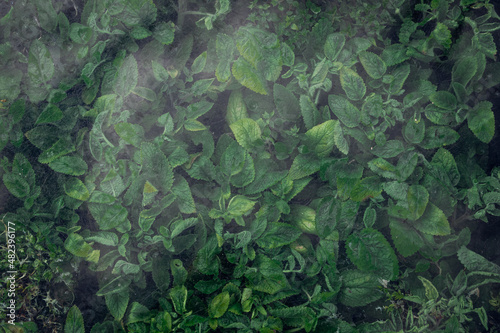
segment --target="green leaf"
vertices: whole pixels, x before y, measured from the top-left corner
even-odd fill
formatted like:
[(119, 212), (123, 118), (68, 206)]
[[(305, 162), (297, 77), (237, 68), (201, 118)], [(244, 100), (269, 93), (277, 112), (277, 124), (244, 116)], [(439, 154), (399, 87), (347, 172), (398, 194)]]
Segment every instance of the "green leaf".
[(341, 273), (341, 278), (343, 282), (339, 297), (340, 302), (346, 306), (353, 307), (363, 306), (375, 301), (382, 297), (383, 295), (378, 289), (380, 285), (376, 276), (369, 273), (356, 270), (347, 270)]
[(379, 79), (386, 73), (387, 67), (383, 60), (377, 55), (371, 52), (364, 51), (359, 54), (359, 58), (365, 70), (370, 77), (374, 79)]
[(199, 121), (195, 119), (187, 119), (184, 123), (184, 128), (188, 131), (194, 132), (206, 130), (207, 128)]
[(152, 35), (151, 31), (141, 26), (135, 26), (130, 33), (131, 37), (137, 40), (140, 40), (148, 37)]
[(56, 122), (63, 118), (63, 113), (56, 105), (50, 104), (49, 104), (39, 116), (36, 122), (35, 121), (35, 125), (46, 123), (51, 123)]
[(249, 118), (243, 118), (229, 125), (238, 143), (243, 147), (247, 149), (252, 149), (261, 138), (261, 130), (258, 124), (253, 119)]
[(230, 78), (231, 74), (231, 63), (233, 60), (233, 56), (235, 48), (234, 42), (232, 38), (227, 35), (222, 33), (218, 33), (216, 40), (216, 53), (219, 60), (216, 70), (216, 75), (217, 79), (221, 82), (225, 82)]
[[(0, 74), (0, 95), (3, 99), (12, 100), (16, 99), (20, 92), (20, 84), (23, 77), (23, 72), (15, 68), (5, 68), (5, 66)], [(36, 73), (32, 74), (36, 76)]]
[(397, 156), (403, 152), (404, 151), (404, 147), (402, 142), (398, 140), (390, 140), (385, 143), (383, 146), (377, 145), (371, 149), (371, 152), (376, 156), (384, 158), (391, 158)]
[(191, 71), (194, 75), (195, 74), (202, 72), (205, 67), (207, 59), (207, 51), (206, 51), (202, 53), (194, 60), (192, 65), (191, 66)]
[(480, 33), (475, 35), (472, 40), (475, 45), (479, 51), (483, 53), (487, 56), (493, 59), (495, 59), (496, 53), (497, 53), (495, 41), (492, 34), (488, 32), (484, 33)]
[(413, 185), (409, 187), (407, 195), (408, 209), (410, 213), (410, 217), (412, 220), (416, 220), (420, 218), (424, 213), (426, 209), (429, 199), (429, 194), (425, 187), (418, 185)]
[(104, 245), (111, 246), (117, 246), (119, 242), (118, 236), (115, 233), (111, 232), (110, 232), (101, 231), (97, 232), (91, 236), (86, 238), (87, 241), (96, 242), (97, 242)]
[(124, 23), (129, 26), (133, 26), (138, 25), (148, 26), (156, 21), (157, 10), (152, 0), (136, 0), (132, 1), (127, 1), (123, 2), (123, 11), (119, 12), (119, 19)]
[(253, 91), (263, 95), (268, 95), (266, 85), (264, 80), (254, 67), (249, 63), (241, 57), (234, 62), (232, 69), (232, 73), (237, 80), (244, 86), (248, 88)]
[(171, 299), (174, 306), (175, 311), (179, 314), (183, 314), (185, 312), (186, 308), (187, 295), (187, 291), (186, 287), (183, 285), (181, 286), (177, 286), (171, 289), (169, 293), (169, 295)]
[(29, 195), (30, 191), (30, 186), (26, 180), (22, 176), (17, 173), (5, 173), (3, 176), (3, 182), (5, 186), (11, 194), (20, 199), (21, 199)]
[(305, 95), (301, 95), (299, 105), (300, 103), (300, 109), (303, 119), (305, 125), (307, 129), (311, 129), (318, 121), (320, 117), (319, 111), (317, 110), (316, 106), (311, 100), (309, 96)]
[(170, 259), (166, 256), (157, 256), (152, 259), (153, 262), (152, 267), (152, 276), (155, 283), (158, 288), (161, 292), (167, 292), (170, 285), (171, 280), (170, 267)]
[(64, 243), (64, 245), (65, 249), (75, 256), (82, 257), (84, 258), (88, 256), (92, 253), (93, 249), (84, 239), (81, 235), (74, 233), (70, 233)]
[(192, 196), (190, 188), (188, 183), (183, 176), (177, 176), (173, 185), (171, 189), (172, 193), (176, 196), (176, 201), (180, 211), (185, 214), (191, 214), (196, 212), (196, 208), (194, 200)]
[(253, 201), (242, 195), (235, 195), (230, 201), (227, 208), (227, 212), (230, 216), (235, 217), (242, 216), (248, 214), (253, 208), (257, 201)]
[(156, 61), (152, 60), (152, 68), (155, 79), (161, 82), (165, 82), (169, 80), (170, 76), (168, 73), (168, 72), (161, 64)]
[(226, 312), (229, 306), (230, 300), (230, 296), (228, 292), (224, 291), (213, 298), (209, 306), (208, 311), (210, 317), (213, 318), (218, 318), (223, 316)]
[(368, 162), (368, 165), (371, 170), (382, 177), (396, 179), (398, 178), (397, 171), (396, 167), (394, 166), (390, 163), (382, 158), (377, 158)]
[(346, 241), (347, 254), (350, 260), (362, 271), (370, 272), (386, 280), (393, 280), (397, 277), (399, 270), (398, 261), (393, 249), (383, 235), (379, 231), (369, 228), (363, 230), (357, 234), (351, 234)]
[(257, 268), (258, 272), (259, 273), (249, 272), (245, 275), (249, 280), (253, 290), (259, 291), (270, 294), (274, 294), (288, 287), (288, 283), (279, 262), (271, 259), (263, 255), (258, 255), (254, 261), (253, 268)]
[(133, 302), (130, 307), (126, 323), (128, 325), (139, 322), (143, 322), (147, 321), (152, 317), (154, 313), (148, 309), (148, 308), (141, 304), (137, 302)]
[(358, 126), (360, 122), (360, 118), (361, 114), (358, 108), (352, 104), (352, 103), (342, 96), (336, 95), (328, 95), (328, 102), (331, 110), (339, 119), (345, 126), (352, 128)]
[(85, 201), (90, 197), (90, 194), (87, 188), (80, 179), (73, 177), (67, 180), (64, 184), (64, 190), (66, 194), (70, 197), (78, 200)]
[(119, 292), (111, 294), (105, 295), (105, 301), (108, 309), (111, 314), (116, 320), (120, 321), (125, 314), (130, 299), (129, 295), (129, 291), (130, 290), (126, 289)]
[(451, 231), (449, 223), (443, 211), (431, 203), (429, 203), (423, 215), (416, 221), (412, 225), (421, 232), (436, 236), (440, 236), (449, 235)]
[(288, 177), (292, 180), (300, 179), (310, 175), (318, 171), (319, 171), (321, 164), (321, 160), (313, 156), (306, 154), (298, 154), (295, 158), (290, 168), (289, 172)]
[(113, 89), (115, 93), (124, 97), (128, 96), (132, 90), (136, 87), (138, 79), (138, 69), (137, 62), (133, 55), (128, 55), (123, 61), (116, 73), (114, 79)]
[[(39, 155), (38, 160), (41, 163), (46, 164), (51, 162), (62, 156), (74, 151), (75, 151), (74, 145), (70, 142), (69, 142), (64, 139), (60, 139), (53, 144), (50, 148), (46, 150), (41, 154)], [(39, 144), (42, 142), (38, 141), (37, 143)], [(33, 140), (37, 140), (34, 137)]]
[(335, 125), (339, 122), (334, 120), (329, 120), (327, 121), (315, 126), (306, 132), (305, 135), (306, 140), (305, 141), (309, 148), (316, 153), (318, 157), (322, 158), (328, 156), (335, 145)]
[(479, 140), (485, 143), (489, 143), (492, 139), (495, 133), (495, 118), (492, 109), (493, 106), (491, 102), (487, 101), (481, 101), (468, 113), (468, 126), (469, 128)]
[(155, 92), (149, 88), (136, 86), (132, 91), (132, 93), (145, 99), (152, 102), (156, 101), (157, 97)]
[(300, 113), (300, 109), (298, 100), (295, 96), (290, 90), (283, 86), (279, 84), (274, 84), (273, 89), (273, 95), (276, 108), (281, 116), (286, 120), (293, 120), (299, 117)]
[(95, 203), (89, 203), (88, 207), (90, 212), (98, 224), (101, 230), (108, 230), (117, 227), (126, 222), (128, 214), (128, 212), (122, 205), (118, 204), (111, 205), (107, 205)]
[(237, 121), (241, 119), (248, 118), (247, 108), (243, 99), (242, 90), (238, 89), (239, 90), (233, 90), (230, 95), (227, 107), (226, 120), (229, 126), (230, 125)]
[(425, 133), (425, 122), (420, 120), (421, 121), (416, 121), (413, 119), (409, 119), (407, 124), (404, 129), (403, 133), (406, 140), (410, 143), (416, 144), (420, 143), (424, 139)]
[(476, 271), (487, 272), (496, 274), (500, 274), (500, 266), (488, 260), (482, 256), (468, 249), (464, 245), (457, 251), (458, 258), (463, 265), (471, 272), (478, 272)]
[(349, 68), (343, 67), (340, 71), (340, 82), (342, 87), (348, 98), (355, 101), (363, 98), (366, 92), (366, 87), (362, 78), (353, 70)]
[(143, 140), (144, 136), (144, 132), (143, 127), (137, 124), (123, 123), (118, 123), (114, 125), (114, 128), (119, 137), (123, 139), (127, 144), (130, 144), (140, 149), (140, 145)]
[(392, 74), (393, 78), (392, 82), (390, 83), (389, 92), (392, 94), (398, 94), (402, 88), (404, 84), (410, 73), (410, 65), (408, 64), (402, 64), (394, 69), (391, 74)]
[(331, 61), (335, 61), (344, 46), (345, 42), (345, 38), (344, 34), (340, 33), (334, 33), (327, 36), (326, 41), (324, 47), (324, 52), (327, 58)]
[(438, 22), (434, 30), (431, 34), (432, 37), (441, 45), (446, 49), (450, 48), (451, 44), (452, 44), (451, 37), (451, 33), (447, 26), (444, 24), (440, 22)]
[(436, 301), (439, 296), (439, 294), (435, 286), (428, 280), (421, 276), (418, 276), (418, 277), (424, 286), (425, 290), (425, 294), (428, 300), (430, 300)]
[(38, 21), (41, 27), (45, 30), (49, 32), (53, 32), (56, 28), (58, 20), (58, 16), (52, 4), (52, 1), (36, 0), (34, 2), (37, 8), (37, 13)]
[(455, 96), (449, 92), (445, 91), (439, 91), (432, 93), (429, 97), (430, 101), (435, 105), (441, 108), (448, 110), (455, 110), (457, 105), (457, 101)]
[(156, 25), (153, 31), (153, 37), (159, 42), (164, 45), (169, 45), (174, 41), (175, 29), (175, 25), (171, 22), (165, 23), (167, 22), (160, 22), (160, 23)]
[(151, 183), (165, 193), (169, 191), (173, 183), (173, 171), (165, 155), (161, 150), (157, 148), (155, 144), (148, 142), (142, 142), (141, 147), (141, 162), (144, 174)]
[(36, 39), (31, 43), (28, 60), (28, 74), (32, 82), (37, 85), (42, 84), (48, 81), (53, 77), (55, 70), (53, 61), (50, 53), (46, 46), (42, 42)]
[(459, 134), (451, 128), (444, 126), (431, 126), (426, 129), (425, 137), (421, 144), (420, 144), (423, 148), (428, 149), (438, 148), (443, 146), (452, 144), (456, 142), (459, 138)]
[(460, 178), (460, 174), (457, 165), (453, 156), (449, 151), (443, 148), (439, 148), (433, 157), (431, 161), (432, 165), (438, 165), (446, 172), (451, 184), (454, 186), (459, 182)]
[(406, 257), (410, 256), (416, 252), (424, 245), (424, 241), (422, 237), (410, 224), (398, 221), (395, 219), (390, 219), (390, 229), (393, 243), (400, 254)]
[(96, 293), (97, 296), (104, 296), (116, 293), (119, 293), (125, 290), (128, 290), (128, 286), (130, 285), (131, 281), (132, 280), (126, 279), (122, 276), (118, 276), (110, 281), (101, 288)]
[(88, 169), (87, 163), (79, 156), (62, 156), (53, 161), (48, 164), (50, 168), (57, 172), (74, 176), (78, 176), (82, 175), (86, 173)]
[(79, 309), (76, 305), (73, 305), (68, 312), (66, 318), (64, 329), (64, 333), (85, 333), (85, 330), (83, 317)]
[(291, 243), (298, 239), (303, 232), (296, 227), (283, 223), (274, 222), (276, 223), (270, 223), (268, 228), (266, 232), (257, 240), (257, 243), (260, 247), (268, 249), (278, 248)]
[(476, 73), (478, 68), (478, 62), (475, 56), (469, 56), (463, 58), (456, 62), (453, 68), (452, 73), (452, 81), (462, 84), (464, 86), (466, 86)]
[(335, 144), (339, 150), (341, 152), (346, 155), (349, 153), (349, 143), (346, 139), (343, 134), (343, 131), (340, 122), (337, 121), (335, 124), (334, 131), (334, 140)]
[[(69, 34), (71, 40), (77, 44), (82, 44), (80, 45), (86, 44), (89, 42), (93, 35), (93, 29), (87, 26), (86, 26), (76, 22), (71, 24)], [(80, 50), (84, 50), (83, 46)]]

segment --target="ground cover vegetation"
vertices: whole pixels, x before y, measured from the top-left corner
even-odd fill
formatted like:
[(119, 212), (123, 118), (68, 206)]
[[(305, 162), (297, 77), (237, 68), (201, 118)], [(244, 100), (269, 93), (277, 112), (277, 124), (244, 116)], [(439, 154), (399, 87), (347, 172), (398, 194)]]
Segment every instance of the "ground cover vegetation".
[[(6, 332), (454, 332), (498, 332), (500, 304), (497, 232), (500, 200), (500, 166), (489, 148), (496, 139), (493, 97), (500, 80), (500, 65), (496, 60), (500, 18), (489, 1), (462, 0), (234, 1), (71, 0), (67, 1), (21, 0), (2, 2), (0, 25), (0, 166), (2, 273), (16, 266), (16, 325), (9, 325), (4, 311), (0, 329)], [(8, 240), (7, 223), (16, 224), (15, 243)], [(2, 288), (2, 304), (8, 304), (7, 288)], [(14, 243), (16, 258), (6, 255)]]

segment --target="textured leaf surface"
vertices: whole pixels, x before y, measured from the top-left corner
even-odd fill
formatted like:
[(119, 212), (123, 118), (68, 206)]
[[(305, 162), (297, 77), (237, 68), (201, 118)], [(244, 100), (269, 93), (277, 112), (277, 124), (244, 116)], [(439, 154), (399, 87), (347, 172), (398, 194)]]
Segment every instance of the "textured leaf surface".
[(336, 95), (328, 95), (328, 102), (331, 110), (339, 119), (344, 125), (351, 128), (355, 127), (359, 125), (360, 121), (361, 114), (358, 108), (355, 106), (348, 100), (342, 96)]
[(335, 144), (335, 126), (338, 122), (333, 120), (329, 120), (313, 127), (305, 133), (306, 141), (307, 145), (320, 157), (325, 157), (329, 155)]
[(247, 61), (240, 57), (232, 66), (232, 72), (235, 78), (244, 86), (257, 93), (264, 95), (268, 94), (265, 82), (264, 80), (255, 68), (250, 65)]
[(370, 77), (374, 79), (379, 79), (386, 73), (387, 67), (383, 60), (377, 55), (371, 52), (364, 51), (359, 54), (359, 58), (365, 70)]
[(230, 127), (238, 143), (243, 147), (249, 149), (253, 148), (255, 144), (261, 137), (261, 130), (258, 124), (253, 119), (247, 118), (243, 118), (231, 124)]
[(493, 106), (491, 102), (485, 101), (480, 101), (473, 110), (471, 110), (468, 116), (468, 124), (469, 128), (474, 134), (478, 139), (485, 143), (489, 143), (492, 139), (495, 133), (495, 118), (492, 109)]
[(341, 273), (342, 287), (339, 296), (340, 302), (346, 306), (357, 307), (366, 305), (382, 297), (382, 295), (378, 289), (379, 285), (380, 285), (376, 276), (369, 273), (356, 270), (348, 270)]
[(136, 59), (133, 55), (129, 55), (123, 62), (115, 75), (114, 84), (113, 88), (115, 93), (124, 97), (128, 96), (132, 90), (136, 87), (138, 79), (138, 68)]
[(431, 203), (430, 203), (421, 218), (414, 222), (413, 224), (416, 228), (422, 232), (432, 235), (438, 236), (442, 236), (450, 234), (450, 228), (449, 223), (443, 211)]
[(341, 85), (346, 94), (348, 98), (355, 101), (363, 98), (366, 92), (366, 87), (363, 80), (354, 70), (347, 68), (342, 68), (340, 72), (340, 79)]
[(76, 305), (73, 305), (68, 312), (66, 318), (64, 329), (64, 333), (84, 333), (85, 331), (84, 322), (83, 317), (80, 310), (79, 309)]

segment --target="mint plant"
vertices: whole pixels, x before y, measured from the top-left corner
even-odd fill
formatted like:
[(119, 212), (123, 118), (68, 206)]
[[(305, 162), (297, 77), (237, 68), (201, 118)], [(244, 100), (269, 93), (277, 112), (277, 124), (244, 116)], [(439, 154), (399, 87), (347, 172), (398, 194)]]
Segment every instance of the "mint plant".
[[(495, 37), (500, 25), (494, 6), (487, 1), (360, 1), (325, 4), (319, 1), (214, 1), (90, 0), (79, 3), (56, 3), (49, 1), (17, 1), (1, 19), (0, 134), (2, 193), (2, 219), (18, 225), (17, 248), (27, 247), (27, 259), (15, 261), (19, 272), (28, 272), (28, 264), (39, 270), (23, 290), (19, 284), (16, 294), (36, 300), (25, 291), (38, 288), (58, 318), (54, 327), (68, 331), (112, 332), (288, 332), (469, 331), (490, 329), (488, 313), (495, 305), (476, 301), (500, 281), (498, 266), (473, 250), (480, 237), (474, 229), (499, 217), (500, 175), (497, 162), (491, 171), (483, 157), (496, 138), (494, 104), (488, 99), (498, 83)], [(77, 272), (88, 268), (96, 283), (94, 316), (81, 309)], [(70, 300), (48, 293), (59, 282), (75, 297)], [(47, 329), (39, 325), (17, 323), (19, 332)], [(15, 308), (27, 321), (26, 308)]]

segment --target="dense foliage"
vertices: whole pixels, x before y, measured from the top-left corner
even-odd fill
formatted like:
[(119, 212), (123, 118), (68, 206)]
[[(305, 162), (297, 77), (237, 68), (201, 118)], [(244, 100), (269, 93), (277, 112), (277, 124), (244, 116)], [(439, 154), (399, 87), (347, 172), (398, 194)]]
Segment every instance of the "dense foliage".
[[(488, 1), (464, 0), (239, 1), (219, 0), (95, 0), (75, 1), (20, 0), (3, 2), (0, 23), (0, 127), (1, 229), (5, 235), (8, 221), (16, 223), (16, 259), (9, 262), (2, 236), (2, 273), (13, 262), (18, 271), (16, 286), (18, 323), (15, 330), (2, 311), (3, 331), (130, 332), (431, 332), (494, 331), (500, 300), (494, 284), (500, 282), (500, 267), (473, 250), (483, 224), (493, 227), (500, 213), (500, 168), (488, 163), (488, 144), (495, 138), (495, 119), (489, 95), (500, 82), (500, 68), (494, 36), (500, 28), (500, 18)], [(9, 300), (2, 290), (2, 303)]]

